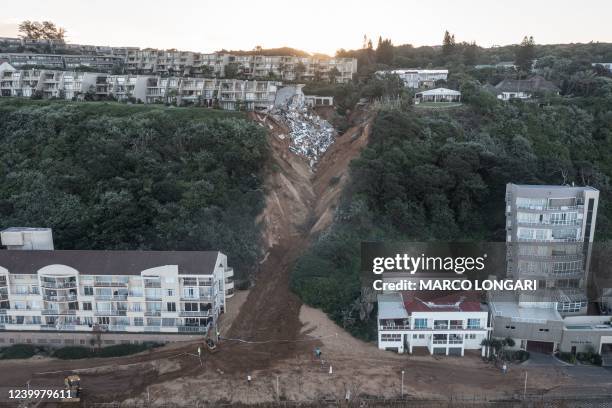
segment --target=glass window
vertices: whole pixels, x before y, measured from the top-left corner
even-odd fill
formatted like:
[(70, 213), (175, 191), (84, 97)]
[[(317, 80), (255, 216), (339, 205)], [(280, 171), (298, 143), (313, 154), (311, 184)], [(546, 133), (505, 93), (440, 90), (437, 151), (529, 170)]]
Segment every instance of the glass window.
[(467, 325), (468, 327), (468, 329), (477, 329), (481, 328), (480, 319), (468, 319)]
[(415, 329), (423, 329), (427, 328), (427, 319), (423, 318), (418, 318), (416, 319), (415, 320)]

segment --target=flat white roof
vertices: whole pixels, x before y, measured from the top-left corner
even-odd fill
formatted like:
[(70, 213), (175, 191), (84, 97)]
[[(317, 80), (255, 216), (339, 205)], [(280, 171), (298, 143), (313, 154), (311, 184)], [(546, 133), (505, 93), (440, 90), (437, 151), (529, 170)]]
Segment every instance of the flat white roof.
[(420, 92), (418, 94), (426, 96), (445, 95), (449, 95), (460, 96), (461, 92), (458, 91), (445, 88), (434, 88), (436, 89), (432, 89)]
[(490, 306), (494, 316), (500, 316), (528, 320), (537, 320), (560, 321), (563, 320), (556, 309), (552, 307), (525, 307), (513, 302), (491, 302)]
[(410, 318), (405, 308), (404, 304), (403, 299), (400, 293), (389, 293), (387, 294), (380, 294), (377, 296), (378, 306), (378, 315), (379, 319), (405, 319)]

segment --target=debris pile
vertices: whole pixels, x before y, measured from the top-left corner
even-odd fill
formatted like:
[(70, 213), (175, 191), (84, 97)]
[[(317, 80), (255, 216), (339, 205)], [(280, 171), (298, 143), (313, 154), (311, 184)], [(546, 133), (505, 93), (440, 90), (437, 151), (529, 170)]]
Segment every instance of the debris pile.
[(336, 132), (331, 124), (310, 111), (306, 106), (304, 102), (304, 96), (300, 91), (293, 95), (285, 98), (282, 104), (278, 104), (272, 113), (275, 119), (288, 127), (289, 131), (289, 136), (291, 140), (290, 149), (291, 151), (308, 159), (311, 167), (315, 165), (321, 156), (335, 140)]

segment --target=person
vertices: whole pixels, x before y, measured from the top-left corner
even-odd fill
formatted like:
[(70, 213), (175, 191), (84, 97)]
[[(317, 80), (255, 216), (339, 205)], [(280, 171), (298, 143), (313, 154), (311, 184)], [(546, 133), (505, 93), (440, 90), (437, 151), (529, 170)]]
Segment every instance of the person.
[(315, 355), (315, 356), (317, 359), (321, 359), (321, 351), (319, 347), (316, 347), (314, 351)]
[(505, 362), (502, 367), (502, 370), (504, 374), (507, 372), (507, 366)]

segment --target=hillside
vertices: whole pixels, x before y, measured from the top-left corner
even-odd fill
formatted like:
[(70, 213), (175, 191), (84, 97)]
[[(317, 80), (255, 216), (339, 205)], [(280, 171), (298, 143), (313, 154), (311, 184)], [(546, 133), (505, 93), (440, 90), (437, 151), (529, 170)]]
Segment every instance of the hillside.
[(53, 101), (1, 100), (0, 107), (0, 216), (3, 226), (52, 226), (57, 249), (130, 249), (195, 250), (222, 249), (242, 276), (249, 272), (259, 255), (259, 232), (255, 220), (264, 205), (261, 174), (268, 149), (264, 131), (242, 115), (194, 108), (170, 108), (110, 103), (74, 103)]
[(370, 240), (442, 241), (466, 240), (505, 241), (504, 204), (506, 183), (592, 185), (601, 191), (595, 237), (601, 242), (612, 237), (612, 79), (602, 76), (578, 76), (574, 81), (581, 84), (573, 97), (551, 97), (535, 103), (517, 101), (509, 103), (500, 102), (471, 78), (462, 76), (455, 84), (463, 93), (464, 105), (455, 109), (437, 110), (398, 104), (381, 108), (376, 115), (368, 145), (351, 165), (350, 180), (332, 226), (298, 261), (292, 275), (292, 287), (307, 304), (320, 308), (355, 335), (369, 339), (374, 332), (369, 325), (372, 321), (360, 321), (360, 242)]

